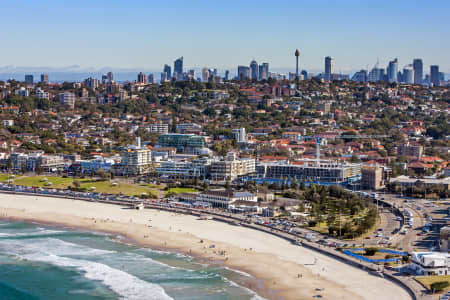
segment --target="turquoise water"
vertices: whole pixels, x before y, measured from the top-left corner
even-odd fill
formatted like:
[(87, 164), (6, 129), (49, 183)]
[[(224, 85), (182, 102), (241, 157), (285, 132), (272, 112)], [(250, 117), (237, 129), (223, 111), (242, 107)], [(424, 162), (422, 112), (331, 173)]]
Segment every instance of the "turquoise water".
[(29, 223), (0, 221), (0, 296), (1, 300), (18, 299), (81, 299), (85, 300), (96, 299), (186, 299), (261, 299), (251, 291), (237, 284), (249, 279), (248, 275), (224, 268), (200, 264), (191, 258), (177, 254), (136, 247), (117, 242), (113, 236), (69, 229), (52, 227)]

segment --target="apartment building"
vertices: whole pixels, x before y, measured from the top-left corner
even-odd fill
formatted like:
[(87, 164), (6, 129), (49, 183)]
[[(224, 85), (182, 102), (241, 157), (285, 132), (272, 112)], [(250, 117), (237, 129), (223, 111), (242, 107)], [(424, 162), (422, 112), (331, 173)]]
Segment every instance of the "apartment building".
[(384, 186), (383, 181), (383, 170), (381, 167), (375, 166), (368, 166), (361, 168), (361, 186), (363, 189), (367, 189), (376, 190), (381, 188)]
[(231, 152), (222, 160), (214, 161), (211, 165), (211, 172), (210, 176), (212, 180), (217, 181), (232, 181), (239, 177), (255, 173), (256, 162), (255, 159), (245, 158), (237, 159), (235, 152)]

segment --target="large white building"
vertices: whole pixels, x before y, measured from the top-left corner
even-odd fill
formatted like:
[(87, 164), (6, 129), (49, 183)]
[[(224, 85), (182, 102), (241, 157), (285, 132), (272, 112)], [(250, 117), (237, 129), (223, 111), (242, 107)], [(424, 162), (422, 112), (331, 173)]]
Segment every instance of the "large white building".
[(152, 151), (149, 149), (136, 148), (138, 149), (129, 149), (122, 152), (122, 160), (120, 164), (116, 166), (116, 173), (119, 175), (140, 175), (149, 173), (151, 171), (152, 163)]
[(267, 162), (259, 163), (256, 167), (257, 178), (261, 179), (278, 180), (296, 180), (306, 182), (314, 182), (334, 184), (344, 183), (359, 178), (361, 175), (361, 164), (339, 163), (327, 160), (305, 160), (290, 162), (279, 161), (281, 162)]
[(38, 87), (37, 86), (35, 94), (36, 98), (40, 99), (44, 99), (49, 100), (50, 98), (50, 97), (49, 93), (45, 91)]
[(214, 161), (211, 165), (211, 170), (210, 174), (213, 181), (232, 181), (239, 177), (255, 173), (256, 162), (255, 159), (247, 158), (236, 158), (236, 154), (233, 152), (229, 152), (224, 160)]
[(160, 166), (155, 169), (156, 173), (160, 177), (179, 179), (190, 179), (194, 178), (205, 179), (209, 171), (211, 163), (211, 159), (203, 158), (205, 159), (191, 160), (179, 160), (171, 159), (173, 160), (160, 161)]
[(409, 267), (411, 269), (418, 275), (448, 275), (449, 271), (450, 254), (446, 253), (436, 252), (413, 252), (411, 256), (411, 261)]
[(211, 203), (212, 207), (217, 207), (228, 208), (230, 204), (231, 204), (237, 201), (248, 201), (257, 203), (257, 196), (249, 192), (239, 192), (231, 191), (219, 190), (217, 191), (208, 191), (201, 193), (196, 196), (196, 201), (203, 202)]

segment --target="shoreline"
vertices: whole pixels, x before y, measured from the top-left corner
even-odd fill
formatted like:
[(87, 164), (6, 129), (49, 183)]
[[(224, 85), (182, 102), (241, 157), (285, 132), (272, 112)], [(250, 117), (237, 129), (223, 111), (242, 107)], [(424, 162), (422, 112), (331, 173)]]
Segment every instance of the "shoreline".
[(199, 220), (195, 217), (151, 209), (138, 211), (115, 205), (60, 198), (52, 198), (43, 196), (13, 195), (0, 194), (0, 217), (6, 219), (21, 220), (107, 233), (126, 237), (132, 244), (153, 249), (186, 254), (209, 264), (218, 265), (251, 274), (252, 278), (246, 283), (237, 283), (268, 299), (309, 299), (316, 294), (335, 299), (382, 299), (389, 295), (397, 295), (396, 299), (411, 299), (409, 295), (400, 287), (386, 280), (372, 276), (363, 271), (302, 247), (293, 245), (279, 238), (253, 230), (209, 220)]

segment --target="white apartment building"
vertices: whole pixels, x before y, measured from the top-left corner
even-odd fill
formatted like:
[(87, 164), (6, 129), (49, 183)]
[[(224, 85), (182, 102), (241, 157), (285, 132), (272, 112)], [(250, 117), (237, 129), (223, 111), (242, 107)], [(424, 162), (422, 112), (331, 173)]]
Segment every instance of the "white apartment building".
[(240, 159), (236, 158), (236, 154), (233, 151), (227, 154), (226, 159), (222, 160), (216, 161), (211, 164), (211, 179), (214, 181), (232, 181), (241, 176), (254, 173), (256, 172), (256, 163), (255, 159), (247, 158), (242, 158)]
[(49, 100), (50, 98), (50, 94), (47, 92), (38, 87), (37, 89), (36, 87), (35, 96), (36, 98), (41, 99)]
[(68, 105), (69, 107), (74, 108), (75, 103), (75, 99), (76, 97), (74, 93), (69, 92), (59, 93), (59, 100), (60, 104), (64, 105)]
[(169, 130), (169, 126), (168, 124), (160, 123), (154, 123), (156, 124), (152, 124), (148, 127), (148, 131), (152, 133), (165, 134), (167, 134)]
[(121, 163), (117, 167), (116, 173), (123, 175), (139, 175), (149, 173), (152, 165), (152, 151), (149, 149), (143, 149), (140, 148), (136, 149), (129, 149), (122, 152), (122, 159)]

